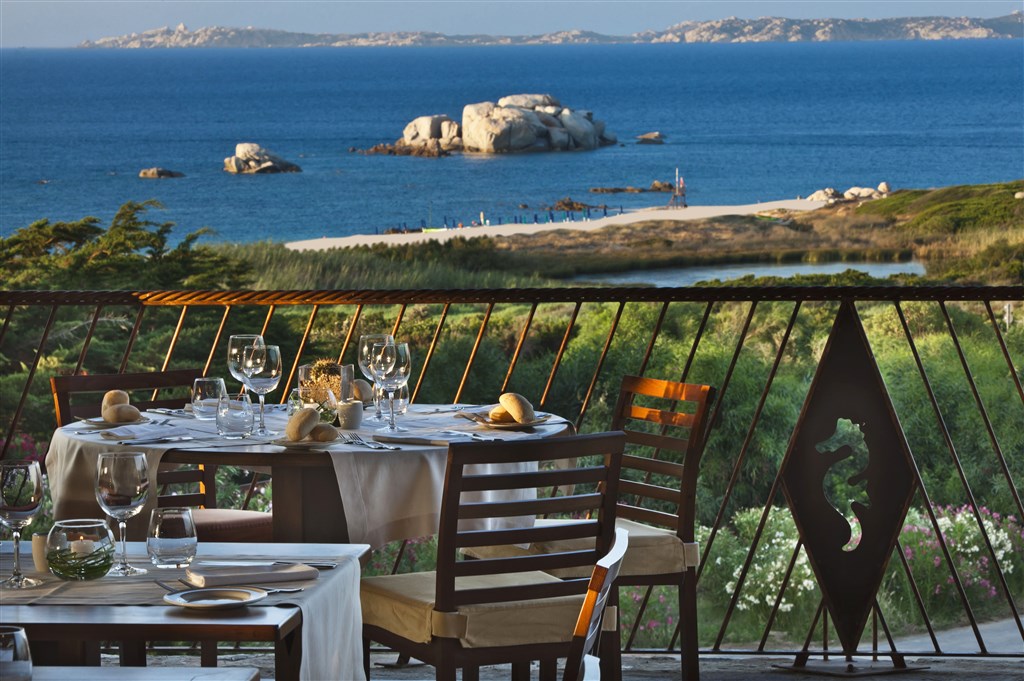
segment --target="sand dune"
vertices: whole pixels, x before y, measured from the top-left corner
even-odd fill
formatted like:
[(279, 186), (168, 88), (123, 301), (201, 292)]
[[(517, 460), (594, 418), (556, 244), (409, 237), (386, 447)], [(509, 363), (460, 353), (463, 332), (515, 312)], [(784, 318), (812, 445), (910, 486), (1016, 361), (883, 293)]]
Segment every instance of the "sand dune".
[(614, 225), (620, 225), (649, 220), (696, 220), (728, 215), (747, 215), (774, 210), (804, 211), (816, 209), (826, 204), (822, 201), (794, 200), (783, 200), (746, 205), (724, 206), (691, 206), (687, 208), (675, 208), (659, 207), (643, 209), (589, 221), (561, 222), (538, 224), (507, 224), (438, 231), (375, 235), (356, 235), (344, 237), (327, 237), (285, 243), (286, 247), (293, 250), (319, 250), (379, 244), (402, 245), (433, 240), (442, 242), (454, 238), (469, 238), (485, 236), (496, 237), (524, 234), (531, 234), (558, 229), (592, 230)]

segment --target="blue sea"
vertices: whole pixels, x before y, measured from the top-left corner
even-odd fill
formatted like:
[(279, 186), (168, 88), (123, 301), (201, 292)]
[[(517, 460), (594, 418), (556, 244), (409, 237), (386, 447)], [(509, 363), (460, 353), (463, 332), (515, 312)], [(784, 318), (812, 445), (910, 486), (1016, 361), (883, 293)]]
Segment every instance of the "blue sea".
[[(1024, 49), (1019, 41), (912, 42), (270, 50), (0, 50), (0, 231), (4, 236), (41, 218), (57, 221), (96, 216), (106, 224), (123, 202), (157, 199), (166, 207), (150, 219), (175, 222), (174, 240), (202, 226), (216, 231), (206, 242), (285, 241), (473, 221), (483, 212), (490, 222), (528, 220), (563, 196), (625, 210), (665, 203), (665, 194), (591, 195), (590, 187), (647, 186), (654, 180), (672, 180), (677, 167), (686, 180), (690, 204), (740, 204), (805, 196), (822, 187), (874, 186), (884, 180), (897, 189), (1008, 181), (1024, 177)], [(464, 105), (516, 93), (550, 93), (570, 107), (588, 109), (619, 137), (620, 145), (584, 152), (490, 156), (462, 155), (438, 159), (360, 155), (348, 151), (398, 139), (407, 122), (420, 115), (446, 113), (458, 120)], [(298, 175), (233, 176), (221, 169), (237, 142), (256, 142), (304, 168)], [(142, 180), (138, 170), (156, 165), (186, 173), (182, 179)], [(666, 135), (665, 145), (637, 145), (634, 136), (655, 130)]]

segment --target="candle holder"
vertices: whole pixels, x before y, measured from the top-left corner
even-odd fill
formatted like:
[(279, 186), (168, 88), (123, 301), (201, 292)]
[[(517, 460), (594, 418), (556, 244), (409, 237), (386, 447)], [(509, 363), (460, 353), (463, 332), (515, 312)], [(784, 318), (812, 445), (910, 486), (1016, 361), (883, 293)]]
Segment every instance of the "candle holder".
[(112, 532), (104, 520), (96, 519), (58, 520), (51, 529), (47, 537), (47, 549), (46, 554), (49, 571), (63, 580), (78, 581), (95, 579), (105, 576), (114, 564), (115, 552)]

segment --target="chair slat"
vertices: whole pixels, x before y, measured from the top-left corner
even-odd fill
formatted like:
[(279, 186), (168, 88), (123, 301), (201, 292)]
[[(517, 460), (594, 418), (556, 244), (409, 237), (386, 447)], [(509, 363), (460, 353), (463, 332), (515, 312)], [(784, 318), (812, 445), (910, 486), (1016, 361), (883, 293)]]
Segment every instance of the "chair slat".
[(577, 539), (594, 536), (598, 530), (596, 520), (567, 521), (567, 526), (559, 525), (480, 531), (467, 531), (459, 532), (456, 539), (456, 545), (460, 548), (499, 545), (525, 545), (556, 540)]
[(582, 514), (599, 508), (605, 495), (598, 493), (519, 501), (464, 503), (460, 504), (460, 518), (473, 519), (522, 516), (529, 515)]
[(627, 436), (627, 443), (633, 445), (645, 446), (660, 450), (664, 450), (676, 452), (685, 452), (689, 444), (688, 438), (684, 438), (658, 434), (634, 430), (627, 428), (622, 428)]
[(676, 514), (663, 512), (628, 504), (620, 503), (618, 510), (618, 517), (657, 527), (668, 528), (675, 532), (678, 526), (679, 518)]
[(681, 464), (674, 462), (633, 455), (625, 455), (623, 458), (623, 469), (631, 470), (638, 470), (658, 474), (670, 476), (677, 479), (682, 478), (685, 473), (685, 467)]
[(481, 589), (467, 589), (456, 592), (454, 603), (455, 607), (480, 603), (494, 603), (570, 596), (584, 593), (588, 585), (589, 579), (573, 579), (523, 586), (518, 586)]
[(607, 478), (607, 472), (603, 466), (593, 466), (588, 468), (568, 469), (553, 469), (523, 473), (504, 474), (473, 475), (464, 477), (462, 487), (464, 491), (523, 489), (533, 487), (547, 487), (551, 488), (568, 485), (596, 483)]
[(689, 428), (694, 424), (694, 415), (692, 414), (673, 412), (642, 406), (632, 405), (623, 416), (630, 419), (641, 420), (666, 426), (672, 426)]
[(515, 557), (477, 559), (460, 561), (455, 564), (454, 573), (456, 577), (460, 577), (538, 571), (549, 572), (555, 570), (592, 566), (601, 555), (596, 551), (592, 550), (566, 551), (548, 554), (532, 554)]
[(653, 499), (678, 504), (680, 501), (680, 492), (678, 488), (669, 488), (658, 485), (642, 483), (629, 480), (620, 480), (620, 497), (640, 497), (648, 499)]

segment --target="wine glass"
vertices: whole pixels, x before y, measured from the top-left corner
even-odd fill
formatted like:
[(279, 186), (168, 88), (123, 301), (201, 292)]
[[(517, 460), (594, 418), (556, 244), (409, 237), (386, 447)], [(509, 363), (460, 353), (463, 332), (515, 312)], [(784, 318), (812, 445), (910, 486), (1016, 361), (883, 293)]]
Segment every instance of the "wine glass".
[(373, 346), (378, 343), (394, 343), (394, 337), (389, 334), (365, 334), (360, 336), (358, 350), (358, 364), (361, 372), (365, 378), (374, 384), (374, 394), (375, 414), (372, 419), (379, 422), (384, 420), (381, 407), (380, 390), (370, 365)]
[(231, 375), (237, 380), (243, 384), (243, 392), (247, 389), (245, 385), (245, 374), (243, 370), (244, 354), (244, 349), (264, 345), (264, 340), (262, 335), (254, 334), (240, 334), (238, 335), (230, 335), (228, 343), (228, 368)]
[(395, 425), (395, 396), (397, 391), (408, 383), (412, 365), (411, 355), (407, 343), (391, 343), (375, 343), (372, 351), (371, 368), (377, 381), (383, 390), (387, 392), (389, 400), (390, 412), (389, 425), (379, 429), (382, 432), (394, 433), (406, 430)]
[(126, 534), (126, 521), (141, 512), (149, 494), (149, 483), (147, 459), (144, 452), (103, 452), (98, 456), (97, 469), (96, 498), (99, 504), (106, 514), (117, 520), (120, 534), (121, 552), (120, 562), (112, 568), (108, 574), (115, 576), (125, 576), (145, 574), (145, 569), (129, 565), (127, 559)]
[(13, 571), (11, 576), (0, 583), (0, 588), (9, 589), (18, 589), (35, 587), (43, 582), (38, 579), (26, 577), (21, 573), (19, 557), (20, 532), (29, 523), (39, 510), (43, 497), (42, 475), (39, 463), (35, 461), (15, 460), (11, 461), (0, 461), (0, 522), (11, 529), (13, 542)]
[(251, 345), (243, 351), (243, 369), (246, 387), (259, 395), (259, 427), (253, 434), (259, 437), (272, 437), (278, 433), (266, 429), (264, 418), (264, 407), (265, 395), (276, 389), (280, 381), (283, 369), (279, 345)]

